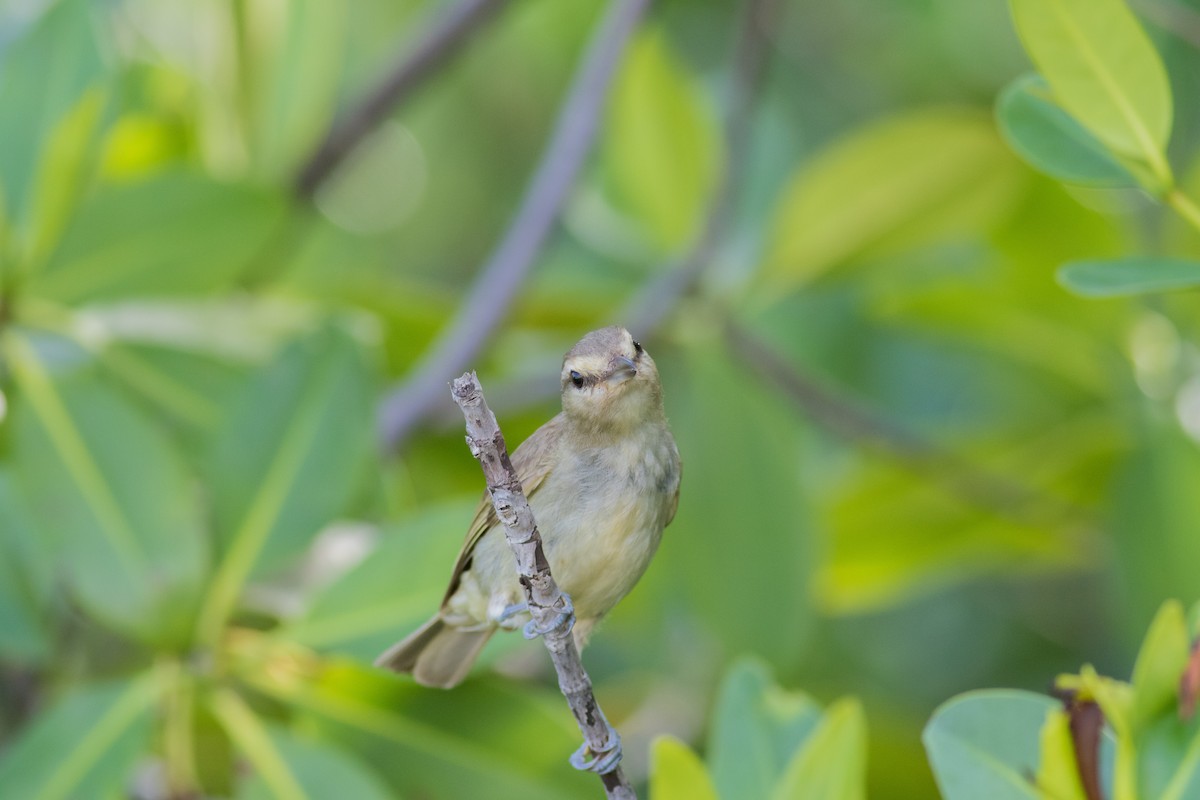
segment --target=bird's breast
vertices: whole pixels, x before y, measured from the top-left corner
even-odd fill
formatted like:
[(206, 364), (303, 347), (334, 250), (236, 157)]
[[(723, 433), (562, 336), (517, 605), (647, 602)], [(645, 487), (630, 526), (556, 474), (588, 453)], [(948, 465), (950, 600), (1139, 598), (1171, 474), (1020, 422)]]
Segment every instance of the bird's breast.
[(531, 504), (541, 532), (552, 571), (559, 585), (572, 596), (579, 619), (597, 618), (608, 612), (633, 586), (645, 570), (660, 541), (678, 487), (679, 475), (678, 456), (666, 430), (664, 437), (642, 437), (599, 448), (582, 448), (570, 451), (534, 495)]

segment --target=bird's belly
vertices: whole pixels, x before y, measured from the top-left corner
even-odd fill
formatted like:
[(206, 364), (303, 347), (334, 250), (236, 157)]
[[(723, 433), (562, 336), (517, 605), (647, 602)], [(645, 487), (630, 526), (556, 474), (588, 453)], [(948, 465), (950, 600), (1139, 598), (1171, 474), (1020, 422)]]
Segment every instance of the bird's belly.
[(543, 535), (547, 558), (558, 585), (572, 598), (578, 619), (598, 619), (614, 607), (631, 589), (645, 571), (661, 539), (662, 523), (646, 504), (625, 503), (622, 508), (610, 509), (603, 515), (581, 515), (561, 520), (566, 524), (552, 526)]

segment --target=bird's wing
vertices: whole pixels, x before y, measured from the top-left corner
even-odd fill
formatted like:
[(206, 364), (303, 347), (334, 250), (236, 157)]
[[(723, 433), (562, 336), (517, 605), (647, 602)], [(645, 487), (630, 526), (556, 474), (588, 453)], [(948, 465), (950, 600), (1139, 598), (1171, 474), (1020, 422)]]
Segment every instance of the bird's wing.
[[(561, 436), (563, 421), (560, 413), (541, 426), (512, 453), (511, 460), (526, 497), (531, 498), (549, 473), (556, 444)], [(458, 588), (462, 574), (469, 566), (476, 545), (485, 532), (499, 523), (489, 495), (485, 490), (455, 565), (448, 589), (443, 600), (443, 606)]]
[(664, 527), (670, 525), (674, 518), (678, 507), (680, 492), (683, 465), (682, 460), (678, 460), (677, 465), (680, 480), (677, 484), (664, 525)]

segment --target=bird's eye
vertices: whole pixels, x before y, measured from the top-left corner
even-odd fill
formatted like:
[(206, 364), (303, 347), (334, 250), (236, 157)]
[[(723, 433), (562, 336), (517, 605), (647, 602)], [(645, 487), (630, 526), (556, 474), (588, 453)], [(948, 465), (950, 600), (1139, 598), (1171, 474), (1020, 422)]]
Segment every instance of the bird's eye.
[(569, 374), (572, 382), (576, 388), (582, 388), (584, 382), (583, 380), (583, 376), (577, 371), (572, 370)]
[(633, 344), (636, 354), (640, 355), (643, 351), (641, 344), (634, 339)]

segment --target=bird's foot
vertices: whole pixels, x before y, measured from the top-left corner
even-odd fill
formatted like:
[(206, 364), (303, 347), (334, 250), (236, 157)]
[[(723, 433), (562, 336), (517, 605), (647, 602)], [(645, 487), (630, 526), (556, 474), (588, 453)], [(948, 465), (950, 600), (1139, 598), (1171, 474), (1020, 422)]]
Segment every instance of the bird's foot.
[(523, 632), (526, 639), (532, 639), (552, 633), (556, 633), (564, 636), (572, 630), (576, 622), (572, 601), (566, 593), (562, 593), (562, 609), (548, 626), (544, 628), (537, 627), (536, 618), (525, 625)]
[(496, 623), (502, 627), (508, 629), (516, 628), (517, 624), (506, 624), (514, 617), (528, 611), (528, 605), (524, 602), (519, 602), (505, 607), (496, 618)]
[(598, 752), (592, 751), (586, 743), (570, 756), (570, 764), (578, 770), (593, 772), (599, 774), (605, 774), (615, 769), (622, 758), (622, 749), (618, 733), (612, 726), (605, 723), (608, 730), (608, 736), (609, 748)]

